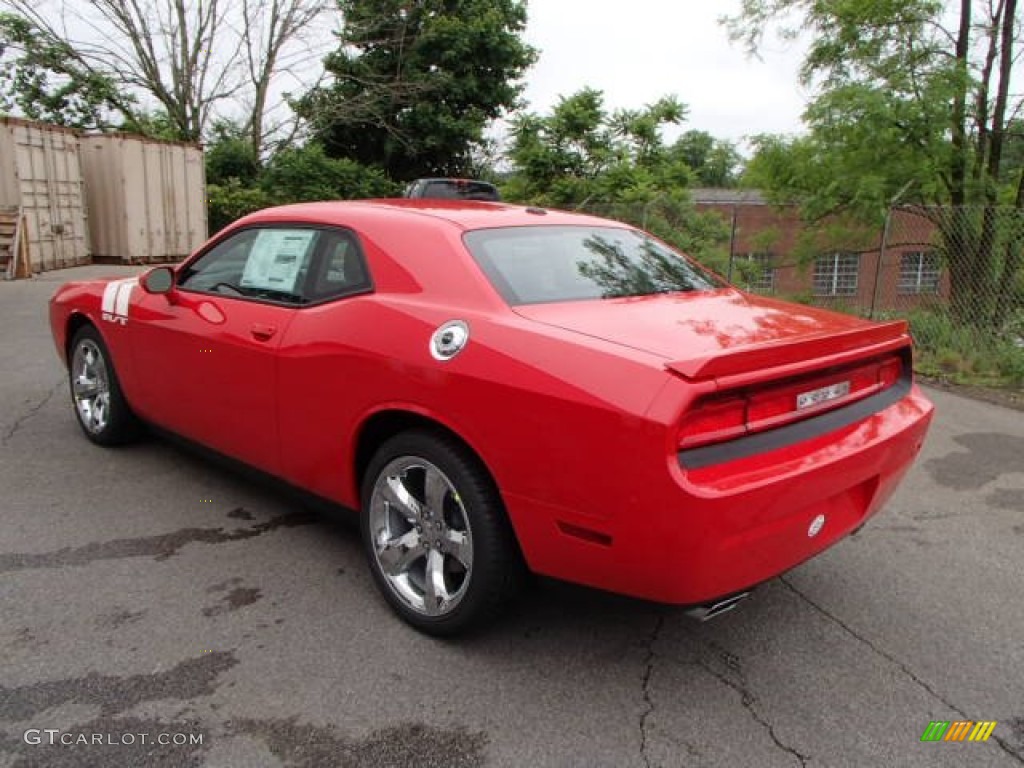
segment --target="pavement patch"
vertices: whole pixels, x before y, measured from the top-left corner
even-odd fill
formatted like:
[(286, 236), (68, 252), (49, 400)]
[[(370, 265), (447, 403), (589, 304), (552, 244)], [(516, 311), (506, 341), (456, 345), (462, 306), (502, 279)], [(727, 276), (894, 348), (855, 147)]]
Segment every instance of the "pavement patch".
[(14, 722), (24, 722), (54, 707), (69, 703), (98, 706), (101, 715), (110, 716), (124, 712), (143, 702), (170, 699), (185, 701), (214, 693), (219, 676), (239, 663), (233, 651), (219, 651), (184, 660), (164, 671), (124, 676), (102, 675), (94, 672), (81, 677), (41, 682), (14, 688), (0, 687), (0, 718)]
[(934, 481), (940, 485), (957, 490), (976, 490), (1005, 474), (1022, 471), (1021, 458), (1024, 454), (1024, 437), (998, 433), (969, 433), (955, 436), (954, 442), (966, 449), (928, 460), (923, 464)]
[(298, 513), (278, 516), (258, 525), (227, 531), (223, 527), (211, 528), (187, 528), (165, 534), (92, 543), (77, 547), (66, 547), (59, 550), (43, 553), (0, 553), (0, 573), (39, 568), (57, 568), (86, 565), (96, 561), (137, 557), (153, 557), (157, 560), (165, 560), (175, 555), (186, 545), (194, 543), (216, 544), (239, 541), (256, 537), (279, 528), (295, 527), (315, 523), (317, 518), (310, 513)]
[[(263, 597), (260, 589), (234, 586), (214, 605), (205, 607), (202, 612), (205, 617), (212, 617), (235, 611), (239, 609), (254, 604)], [(233, 579), (222, 584), (209, 588), (208, 592), (219, 592), (227, 590), (231, 584), (241, 584), (241, 579)]]
[(101, 628), (115, 630), (119, 630), (125, 625), (137, 622), (145, 616), (146, 611), (130, 611), (124, 608), (116, 608), (108, 613), (100, 614), (97, 618), (96, 623)]
[[(102, 717), (61, 730), (61, 735), (70, 741), (80, 733), (87, 738), (97, 735), (103, 737), (100, 743), (84, 744), (71, 744), (49, 743), (47, 734), (33, 734), (33, 738), (40, 738), (42, 743), (28, 744), (20, 733), (17, 738), (0, 736), (0, 752), (15, 755), (10, 768), (93, 768), (97, 766), (146, 766), (150, 768), (191, 768), (203, 765), (203, 754), (208, 748), (208, 734), (203, 734), (202, 744), (160, 744), (158, 738), (160, 734), (198, 734), (203, 732), (197, 721), (166, 722), (154, 719)], [(140, 734), (146, 734), (146, 744), (141, 741)], [(117, 741), (123, 737), (132, 743)]]
[(321, 766), (335, 766), (339, 768), (406, 768), (411, 765), (420, 768), (476, 768), (484, 765), (484, 748), (488, 740), (484, 733), (473, 733), (461, 728), (445, 729), (418, 723), (401, 725), (378, 730), (361, 739), (352, 740), (342, 736), (334, 726), (317, 726), (300, 723), (294, 717), (285, 719), (240, 719), (230, 724), (235, 732), (256, 737), (265, 743), (268, 749), (289, 768), (315, 768)]
[(985, 501), (991, 506), (1001, 509), (1024, 512), (1024, 490), (1016, 489), (998, 489), (986, 497)]

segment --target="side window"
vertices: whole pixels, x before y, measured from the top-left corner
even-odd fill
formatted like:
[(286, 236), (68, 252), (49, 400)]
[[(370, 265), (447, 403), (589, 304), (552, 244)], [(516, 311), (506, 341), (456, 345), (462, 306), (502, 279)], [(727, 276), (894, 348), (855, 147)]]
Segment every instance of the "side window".
[(370, 289), (370, 282), (359, 247), (354, 236), (347, 232), (339, 230), (327, 230), (321, 233), (323, 238), (311, 270), (304, 294), (308, 301), (319, 301), (364, 291)]
[(243, 231), (229, 238), (198, 259), (182, 275), (179, 284), (183, 289), (243, 297), (305, 304), (304, 289), (319, 242), (326, 233), (318, 229), (294, 227), (267, 227)]
[(223, 288), (230, 288), (238, 285), (254, 241), (258, 231), (252, 230), (237, 234), (220, 243), (189, 266), (179, 279), (179, 286), (190, 290), (205, 291), (217, 291)]

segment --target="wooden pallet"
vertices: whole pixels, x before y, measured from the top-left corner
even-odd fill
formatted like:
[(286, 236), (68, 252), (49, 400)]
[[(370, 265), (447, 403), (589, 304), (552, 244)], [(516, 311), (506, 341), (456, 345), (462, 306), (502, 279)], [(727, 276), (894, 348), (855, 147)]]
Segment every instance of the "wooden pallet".
[(30, 277), (32, 273), (29, 252), (29, 244), (26, 220), (21, 210), (17, 208), (0, 208), (0, 272), (6, 280)]

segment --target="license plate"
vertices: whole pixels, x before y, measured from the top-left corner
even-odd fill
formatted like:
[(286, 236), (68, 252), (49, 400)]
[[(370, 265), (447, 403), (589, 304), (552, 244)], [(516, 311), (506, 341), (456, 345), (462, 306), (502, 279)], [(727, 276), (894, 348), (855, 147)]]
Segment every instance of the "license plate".
[(850, 381), (841, 382), (806, 392), (798, 394), (796, 398), (796, 406), (797, 410), (802, 410), (827, 402), (844, 397), (850, 392)]

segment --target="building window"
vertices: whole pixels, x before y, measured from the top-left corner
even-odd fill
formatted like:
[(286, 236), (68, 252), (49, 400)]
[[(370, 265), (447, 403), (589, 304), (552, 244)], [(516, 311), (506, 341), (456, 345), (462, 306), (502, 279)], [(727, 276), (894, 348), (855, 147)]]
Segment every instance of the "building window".
[(859, 267), (859, 254), (835, 253), (818, 257), (815, 262), (813, 278), (813, 293), (817, 296), (850, 296), (857, 295)]
[(767, 252), (755, 252), (743, 254), (737, 254), (736, 258), (751, 265), (740, 272), (743, 278), (745, 290), (763, 294), (773, 294), (775, 290), (776, 269), (773, 265), (774, 259), (774, 254)]
[(933, 252), (907, 252), (901, 254), (898, 290), (899, 294), (934, 294), (939, 292), (940, 268), (938, 253)]

